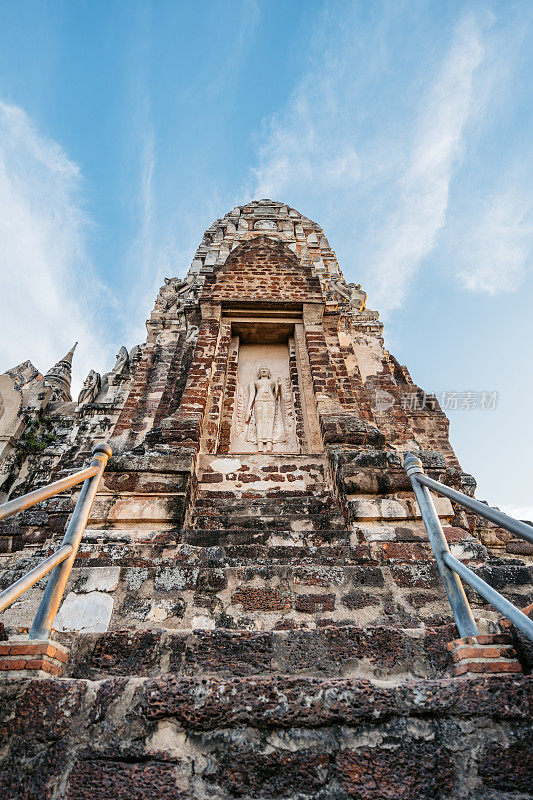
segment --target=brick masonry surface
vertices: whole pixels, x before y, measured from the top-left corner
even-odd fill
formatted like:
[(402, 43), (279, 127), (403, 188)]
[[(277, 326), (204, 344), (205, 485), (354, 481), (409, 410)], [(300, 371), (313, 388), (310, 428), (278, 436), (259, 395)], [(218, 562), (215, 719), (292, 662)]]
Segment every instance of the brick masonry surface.
[(209, 794), (222, 798), (357, 798), (415, 800), (422, 798), (528, 797), (531, 789), (531, 753), (527, 727), (530, 720), (530, 678), (507, 676), (460, 681), (447, 679), (386, 686), (368, 681), (282, 677), (271, 680), (260, 677), (208, 678), (170, 678), (153, 679), (111, 678), (88, 685), (84, 680), (23, 681), (0, 684), (0, 729), (5, 749), (0, 774), (0, 798), (160, 798), (202, 798)]
[(64, 666), (68, 659), (68, 649), (55, 641), (15, 641), (0, 643), (0, 677), (9, 678), (25, 674), (30, 677), (37, 675), (62, 677)]
[(480, 673), (495, 674), (514, 672), (522, 672), (522, 667), (517, 658), (517, 654), (510, 637), (504, 634), (495, 635), (491, 634), (454, 640), (447, 645), (455, 664), (455, 672), (457, 676)]
[[(419, 800), (426, 798), (509, 800), (531, 796), (531, 645), (467, 587), (480, 635), (460, 640), (402, 459), (407, 450), (417, 453), (429, 475), (473, 496), (476, 481), (463, 471), (449, 440), (449, 424), (435, 397), (425, 393), (385, 347), (379, 314), (367, 308), (364, 290), (346, 281), (321, 226), (282, 203), (261, 199), (233, 209), (205, 231), (186, 278), (166, 277), (147, 322), (146, 342), (120, 354), (114, 367), (96, 366), (86, 397), (59, 400), (29, 361), (15, 367), (0, 380), (1, 502), (79, 469), (96, 442), (108, 440), (113, 448), (66, 590), (51, 643), (28, 642), (27, 633), (47, 581), (40, 581), (4, 613), (0, 638), (0, 800), (182, 798)], [(286, 383), (295, 436), (294, 453), (232, 452), (232, 428), (238, 407), (239, 350), (245, 344), (286, 347)], [(435, 502), (451, 552), (530, 615), (533, 579), (533, 547), (441, 498)], [(0, 524), (0, 592), (49, 555), (58, 545), (78, 494), (72, 490)], [(68, 363), (63, 359), (63, 385), (68, 386)]]

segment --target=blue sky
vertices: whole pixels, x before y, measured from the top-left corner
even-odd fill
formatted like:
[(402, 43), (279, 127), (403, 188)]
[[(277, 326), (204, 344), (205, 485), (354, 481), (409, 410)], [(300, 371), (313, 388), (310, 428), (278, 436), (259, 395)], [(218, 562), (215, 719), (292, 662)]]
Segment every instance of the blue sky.
[(205, 228), (237, 204), (262, 196), (287, 202), (323, 226), (348, 281), (360, 282), (368, 293), (368, 306), (382, 312), (387, 347), (409, 368), (415, 381), (428, 391), (499, 391), (496, 411), (450, 411), (452, 441), (465, 469), (479, 480), (478, 496), (523, 515), (533, 514), (532, 475), (533, 193), (533, 2), (473, 2), (266, 0), (225, 0), (178, 2), (12, 0), (0, 3), (0, 268), (2, 275), (0, 370), (30, 358), (43, 372), (78, 339), (74, 376), (77, 389), (89, 369), (108, 370), (121, 343), (130, 347), (144, 339), (144, 323), (164, 276), (184, 274)]

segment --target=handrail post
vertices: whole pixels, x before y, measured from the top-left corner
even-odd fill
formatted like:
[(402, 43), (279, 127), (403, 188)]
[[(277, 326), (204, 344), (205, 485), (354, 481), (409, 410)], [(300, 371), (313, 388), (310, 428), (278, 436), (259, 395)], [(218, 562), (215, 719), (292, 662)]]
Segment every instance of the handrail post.
[(29, 639), (49, 639), (53, 623), (63, 596), (64, 592), (89, 516), (96, 493), (104, 470), (108, 460), (112, 453), (111, 447), (106, 443), (101, 443), (92, 450), (93, 459), (90, 466), (98, 466), (99, 470), (95, 475), (85, 480), (73, 513), (63, 539), (62, 546), (69, 545), (73, 548), (68, 558), (53, 569), (47, 586), (34, 619), (29, 635)]
[(478, 635), (478, 629), (460, 579), (453, 570), (444, 563), (442, 556), (444, 552), (449, 552), (449, 548), (438, 516), (429, 489), (418, 482), (417, 475), (424, 474), (421, 460), (407, 452), (404, 462), (404, 466), (409, 477), (421, 512), (422, 517), (452, 611), (461, 638)]

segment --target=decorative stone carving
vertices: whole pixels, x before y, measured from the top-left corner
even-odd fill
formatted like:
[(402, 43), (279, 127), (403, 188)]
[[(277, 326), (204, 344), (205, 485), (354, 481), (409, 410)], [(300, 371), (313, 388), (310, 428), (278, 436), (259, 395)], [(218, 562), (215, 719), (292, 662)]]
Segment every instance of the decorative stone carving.
[(41, 377), (39, 372), (31, 362), (28, 360), (5, 372), (8, 375), (14, 380), (14, 388), (19, 389), (37, 378)]
[(367, 295), (361, 288), (360, 284), (356, 284), (352, 283), (346, 284), (339, 279), (331, 279), (330, 284), (331, 290), (342, 298), (341, 302), (348, 302), (352, 311), (362, 311), (365, 307)]
[(201, 284), (201, 281), (197, 273), (190, 272), (184, 280), (179, 280), (175, 278), (165, 278), (165, 287), (162, 287), (161, 294), (166, 299), (166, 311), (179, 310), (184, 307), (186, 301), (196, 297), (197, 292)]
[(358, 312), (364, 310), (366, 305), (367, 294), (361, 288), (360, 284), (351, 283), (347, 285), (351, 292), (350, 303), (351, 309)]
[(259, 452), (272, 451), (274, 442), (282, 442), (286, 440), (283, 417), (283, 412), (281, 406), (282, 388), (281, 377), (275, 381), (271, 380), (271, 372), (267, 365), (263, 364), (259, 368), (256, 381), (250, 382), (247, 387), (246, 423), (247, 429), (246, 436), (247, 440), (255, 443)]
[[(24, 428), (24, 423), (23, 418), (19, 416), (22, 403), (22, 394), (11, 374), (7, 373), (0, 376), (0, 464), (4, 457), (16, 443)], [(0, 479), (0, 486), (2, 482)]]
[(116, 356), (117, 360), (113, 371), (116, 377), (127, 377), (129, 374), (129, 355), (127, 350), (125, 346), (122, 346)]
[(185, 307), (192, 302), (196, 302), (203, 280), (195, 271), (191, 271), (183, 281), (177, 278), (164, 278), (165, 284), (160, 288), (159, 296), (156, 306), (156, 311), (162, 312), (168, 317), (173, 318), (177, 317), (180, 327), (185, 326), (186, 322), (185, 311)]
[(113, 377), (113, 372), (109, 372), (102, 375), (101, 381), (101, 386), (96, 399), (98, 403), (104, 402), (107, 398), (110, 386), (110, 381)]
[(142, 349), (140, 345), (136, 345), (129, 351), (129, 358), (130, 366), (134, 362), (139, 361), (142, 356)]
[(78, 407), (85, 403), (93, 402), (100, 390), (101, 386), (101, 378), (100, 374), (91, 369), (84, 382), (78, 397)]
[(277, 223), (273, 220), (259, 220), (255, 222), (254, 227), (255, 230), (266, 230), (277, 231)]
[[(239, 351), (239, 378), (236, 390), (234, 416), (231, 439), (231, 448), (233, 452), (298, 452), (298, 448), (295, 430), (294, 413), (292, 392), (288, 375), (288, 351), (286, 345), (242, 345)], [(262, 362), (255, 355), (265, 358)]]

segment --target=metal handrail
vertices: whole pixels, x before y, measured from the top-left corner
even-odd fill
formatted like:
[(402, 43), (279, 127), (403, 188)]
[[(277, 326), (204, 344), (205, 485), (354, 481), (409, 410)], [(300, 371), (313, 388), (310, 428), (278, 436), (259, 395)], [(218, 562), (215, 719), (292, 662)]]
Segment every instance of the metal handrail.
[(450, 487), (435, 480), (424, 474), (419, 474), (417, 480), (422, 484), (444, 496), (505, 529), (530, 542), (533, 543), (533, 527), (524, 522), (515, 519), (505, 514), (497, 509), (491, 507)]
[(0, 505), (0, 521), (58, 494), (66, 489), (76, 485), (93, 476), (99, 471), (99, 466), (95, 465), (80, 471), (26, 494)]
[(83, 482), (81, 491), (59, 549), (40, 564), (15, 582), (0, 594), (0, 612), (6, 608), (45, 575), (52, 572), (29, 633), (29, 639), (46, 639), (50, 637), (53, 623), (63, 596), (64, 592), (87, 522), (102, 475), (112, 451), (108, 443), (101, 443), (92, 450), (93, 459), (89, 467), (32, 492), (10, 501), (0, 506), (0, 521), (55, 495), (66, 489)]
[(494, 523), (519, 536), (533, 542), (533, 529), (527, 524), (514, 519), (425, 475), (420, 459), (407, 452), (404, 462), (404, 466), (409, 477), (421, 512), (422, 517), (459, 633), (461, 637), (476, 636), (479, 632), (460, 579), (464, 580), (481, 596), (533, 641), (533, 621), (469, 568), (451, 554), (437, 513), (429, 489), (448, 498)]

